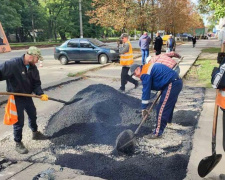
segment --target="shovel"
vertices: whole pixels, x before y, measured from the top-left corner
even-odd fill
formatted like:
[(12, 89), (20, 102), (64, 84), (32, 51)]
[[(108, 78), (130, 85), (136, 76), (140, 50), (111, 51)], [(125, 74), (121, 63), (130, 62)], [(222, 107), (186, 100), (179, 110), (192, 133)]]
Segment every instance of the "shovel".
[[(30, 97), (39, 98), (40, 100), (41, 96), (32, 94), (17, 93), (7, 92), (0, 92), (0, 95), (12, 95), (19, 96)], [(77, 98), (70, 101), (64, 101), (59, 99), (51, 98), (53, 97), (48, 97), (48, 99), (54, 101), (62, 103), (66, 105), (68, 105), (76, 102), (81, 100), (83, 98)]]
[(134, 147), (136, 143), (136, 137), (141, 127), (148, 117), (148, 116), (152, 110), (154, 106), (160, 97), (161, 96), (161, 92), (159, 92), (156, 98), (149, 109), (148, 108), (148, 112), (144, 118), (143, 118), (135, 132), (133, 133), (134, 132), (130, 130), (126, 130), (120, 133), (117, 138), (116, 143), (116, 149), (119, 153), (120, 152), (130, 155), (128, 154), (133, 154), (134, 150)]
[[(215, 102), (214, 115), (213, 122), (212, 139), (212, 155), (204, 158), (204, 159), (201, 160), (198, 166), (198, 173), (200, 177), (204, 177), (211, 172), (214, 168), (220, 161), (222, 157), (222, 155), (220, 154), (216, 154), (216, 139), (217, 123), (218, 111), (218, 107), (216, 103)], [(218, 94), (218, 90), (219, 91), (218, 89), (216, 94)]]

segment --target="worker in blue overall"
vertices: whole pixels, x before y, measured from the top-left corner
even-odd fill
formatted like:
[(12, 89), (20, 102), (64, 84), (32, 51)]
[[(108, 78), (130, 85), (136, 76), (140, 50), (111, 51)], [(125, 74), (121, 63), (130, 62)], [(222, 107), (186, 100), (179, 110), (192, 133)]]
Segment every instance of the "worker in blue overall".
[(181, 79), (177, 73), (173, 70), (165, 65), (160, 63), (150, 63), (143, 65), (133, 64), (130, 69), (132, 75), (140, 78), (142, 82), (143, 86), (142, 93), (142, 117), (145, 117), (148, 113), (147, 108), (149, 104), (150, 100), (151, 90), (161, 91), (161, 97), (159, 102), (157, 106), (157, 114), (156, 119), (157, 117), (156, 127), (153, 133), (144, 137), (150, 139), (154, 139), (161, 138), (165, 128), (167, 124), (172, 122), (173, 113), (175, 105), (177, 101), (179, 93), (182, 89), (183, 84)]

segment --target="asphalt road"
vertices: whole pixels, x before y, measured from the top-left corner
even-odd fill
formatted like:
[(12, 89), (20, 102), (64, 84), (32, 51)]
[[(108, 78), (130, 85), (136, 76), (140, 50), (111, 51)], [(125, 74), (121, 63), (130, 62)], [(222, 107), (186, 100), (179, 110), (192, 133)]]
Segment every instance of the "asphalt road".
[[(22, 50), (14, 50), (10, 52), (6, 53), (1, 53), (0, 56), (0, 64), (12, 58), (21, 56), (26, 53), (26, 49)], [(54, 47), (50, 47), (48, 48), (41, 48), (41, 52), (44, 59), (45, 60), (54, 60)], [(137, 48), (139, 47), (138, 45), (138, 41), (132, 41), (131, 43), (133, 47), (133, 48)], [(114, 46), (117, 46), (117, 43), (115, 42), (111, 43), (106, 43), (106, 44)]]

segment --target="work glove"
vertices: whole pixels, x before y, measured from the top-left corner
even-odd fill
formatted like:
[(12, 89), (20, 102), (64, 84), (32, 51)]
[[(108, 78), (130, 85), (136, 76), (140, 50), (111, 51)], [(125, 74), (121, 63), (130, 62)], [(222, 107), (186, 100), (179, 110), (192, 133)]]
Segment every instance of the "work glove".
[(142, 112), (142, 118), (144, 118), (147, 114), (148, 116), (148, 111), (145, 109), (143, 109)]
[(41, 95), (41, 100), (44, 101), (48, 101), (48, 95), (44, 94)]

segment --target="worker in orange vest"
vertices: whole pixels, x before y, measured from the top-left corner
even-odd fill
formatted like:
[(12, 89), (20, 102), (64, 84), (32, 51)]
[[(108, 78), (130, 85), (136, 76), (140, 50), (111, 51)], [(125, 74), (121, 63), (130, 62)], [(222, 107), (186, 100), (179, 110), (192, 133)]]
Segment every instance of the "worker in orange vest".
[[(7, 91), (10, 92), (24, 93), (29, 94), (34, 93), (41, 96), (41, 100), (46, 101), (48, 100), (48, 96), (44, 93), (41, 87), (41, 83), (40, 79), (39, 72), (35, 64), (42, 59), (41, 53), (39, 49), (33, 46), (28, 49), (27, 53), (20, 57), (14, 58), (0, 65), (0, 81), (6, 80), (7, 84)], [(24, 109), (28, 115), (29, 125), (32, 131), (32, 140), (40, 140), (46, 138), (42, 133), (38, 131), (38, 127), (36, 122), (37, 118), (36, 111), (32, 98), (29, 97), (15, 96), (15, 103), (17, 111), (18, 121), (13, 125), (14, 135), (14, 141), (16, 142), (16, 146), (15, 150), (21, 154), (25, 154), (29, 152), (22, 142), (22, 132), (24, 124)], [(16, 112), (11, 112), (14, 113)]]
[(121, 36), (121, 38), (123, 43), (123, 47), (124, 48), (120, 49), (120, 65), (122, 65), (121, 78), (121, 87), (118, 89), (122, 92), (126, 91), (125, 90), (125, 86), (127, 82), (128, 81), (134, 84), (136, 89), (138, 86), (138, 81), (134, 79), (128, 74), (130, 67), (134, 62), (133, 55), (132, 46), (129, 40), (128, 41), (129, 35), (125, 33), (124, 32)]

